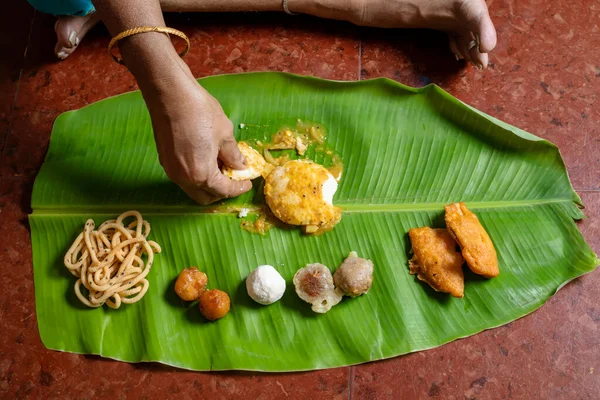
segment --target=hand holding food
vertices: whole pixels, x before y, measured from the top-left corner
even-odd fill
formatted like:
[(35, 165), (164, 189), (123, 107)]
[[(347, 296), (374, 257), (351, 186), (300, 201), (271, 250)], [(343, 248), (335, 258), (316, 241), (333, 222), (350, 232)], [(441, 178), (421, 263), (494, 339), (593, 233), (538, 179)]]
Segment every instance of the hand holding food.
[(209, 93), (204, 90), (190, 74), (160, 98), (156, 98), (146, 92), (144, 94), (152, 120), (160, 162), (169, 178), (181, 187), (192, 199), (201, 204), (209, 204), (224, 198), (236, 197), (252, 188), (250, 181), (239, 181), (230, 179), (221, 173), (218, 164), (218, 158), (226, 165), (235, 169), (245, 169), (244, 158), (240, 152), (233, 135), (233, 125), (224, 113), (220, 105)]
[(235, 169), (230, 166), (223, 165), (222, 169), (222, 173), (226, 176), (234, 180), (240, 181), (247, 180), (252, 180), (261, 176), (265, 177), (273, 170), (274, 166), (266, 162), (263, 156), (258, 151), (251, 147), (245, 142), (238, 142), (238, 147), (246, 162), (244, 169)]

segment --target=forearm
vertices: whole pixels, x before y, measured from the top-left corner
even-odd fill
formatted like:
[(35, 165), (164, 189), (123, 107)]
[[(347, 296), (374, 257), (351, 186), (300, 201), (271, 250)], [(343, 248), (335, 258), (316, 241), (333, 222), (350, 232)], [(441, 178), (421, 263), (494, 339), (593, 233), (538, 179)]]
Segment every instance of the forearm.
[(282, 0), (193, 0), (160, 0), (161, 8), (166, 12), (239, 12), (262, 11), (282, 11)]
[[(283, 0), (180, 0), (160, 0), (160, 4), (163, 11), (168, 12), (241, 12), (266, 11), (283, 12)], [(345, 16), (340, 13), (340, 8), (345, 8), (339, 0), (288, 0), (288, 6), (290, 11), (300, 13), (313, 15), (326, 18), (339, 19), (345, 19)], [(342, 0), (343, 2), (354, 3), (358, 0)]]
[[(165, 33), (149, 32), (128, 37), (119, 41), (119, 48), (123, 59), (127, 67), (136, 78), (142, 92), (161, 90), (161, 86), (166, 88), (183, 75), (189, 74), (189, 69), (180, 59), (169, 37)], [(165, 26), (162, 11), (158, 0), (94, 0), (94, 4), (100, 17), (107, 27), (111, 35), (114, 36), (125, 30), (141, 26)]]

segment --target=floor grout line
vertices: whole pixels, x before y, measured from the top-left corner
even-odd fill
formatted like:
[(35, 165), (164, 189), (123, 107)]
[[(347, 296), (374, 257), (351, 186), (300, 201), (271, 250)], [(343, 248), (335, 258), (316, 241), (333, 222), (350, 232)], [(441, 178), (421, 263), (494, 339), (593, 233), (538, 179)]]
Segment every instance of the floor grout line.
[(350, 400), (353, 398), (354, 378), (354, 366), (350, 366), (349, 368), (348, 381), (348, 400)]

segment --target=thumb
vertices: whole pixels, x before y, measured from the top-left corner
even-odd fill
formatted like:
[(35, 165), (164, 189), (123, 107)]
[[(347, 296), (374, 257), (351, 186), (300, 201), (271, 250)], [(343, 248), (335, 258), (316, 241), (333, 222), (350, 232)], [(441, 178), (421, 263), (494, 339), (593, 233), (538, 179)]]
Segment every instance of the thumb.
[(246, 167), (246, 162), (245, 158), (240, 151), (238, 147), (237, 143), (232, 135), (231, 137), (224, 140), (221, 145), (219, 151), (219, 158), (225, 165), (237, 170), (240, 170)]
[(222, 198), (229, 198), (236, 197), (248, 191), (252, 188), (252, 184), (249, 180), (241, 181), (232, 180), (221, 173), (215, 166), (213, 172), (208, 180), (205, 188), (204, 189), (209, 193)]

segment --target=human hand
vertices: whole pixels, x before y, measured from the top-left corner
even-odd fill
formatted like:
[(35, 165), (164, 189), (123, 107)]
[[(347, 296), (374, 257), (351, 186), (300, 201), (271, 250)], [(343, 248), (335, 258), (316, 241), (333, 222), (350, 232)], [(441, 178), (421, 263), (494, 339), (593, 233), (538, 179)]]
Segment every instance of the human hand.
[(237, 146), (233, 133), (233, 125), (224, 113), (217, 100), (198, 84), (191, 74), (186, 73), (170, 86), (169, 90), (160, 92), (149, 91), (143, 92), (151, 117), (160, 162), (169, 178), (183, 189), (195, 201), (204, 205), (226, 198), (235, 197), (251, 189), (251, 181), (234, 181), (222, 174), (217, 161), (236, 169), (243, 169), (245, 161)]

